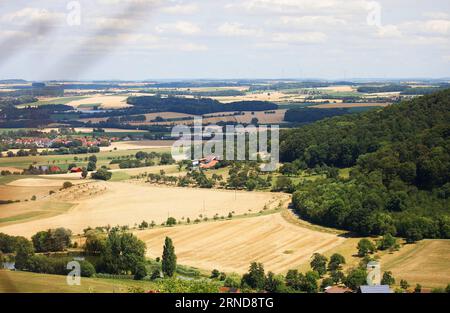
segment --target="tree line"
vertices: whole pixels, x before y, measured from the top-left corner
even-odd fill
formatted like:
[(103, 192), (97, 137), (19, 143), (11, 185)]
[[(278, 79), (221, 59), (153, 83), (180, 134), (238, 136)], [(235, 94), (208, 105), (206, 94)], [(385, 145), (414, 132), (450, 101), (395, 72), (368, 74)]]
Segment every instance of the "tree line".
[(411, 241), (427, 238), (450, 238), (450, 215), (448, 202), (450, 187), (450, 127), (448, 123), (450, 119), (450, 89), (408, 101), (377, 111), (336, 117), (282, 133), (280, 148), (280, 159), (289, 164), (288, 169), (294, 173), (302, 169), (324, 166), (340, 168), (352, 167), (349, 178), (331, 177), (314, 181), (306, 181), (299, 185), (293, 197), (293, 206), (302, 217), (323, 225), (346, 229), (356, 233), (378, 235), (387, 233), (404, 236)]

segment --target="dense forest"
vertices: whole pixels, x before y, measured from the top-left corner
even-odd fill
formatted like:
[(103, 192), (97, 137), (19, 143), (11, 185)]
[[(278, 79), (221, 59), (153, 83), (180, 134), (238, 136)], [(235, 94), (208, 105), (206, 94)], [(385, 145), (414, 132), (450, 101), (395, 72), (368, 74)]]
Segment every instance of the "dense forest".
[(350, 112), (346, 109), (328, 109), (306, 108), (294, 108), (286, 111), (285, 115), (284, 120), (288, 122), (299, 123), (309, 123), (321, 120), (327, 118), (347, 114)]
[(218, 112), (247, 111), (259, 111), (274, 110), (278, 108), (278, 105), (270, 102), (260, 101), (242, 101), (225, 104), (213, 99), (206, 98), (196, 99), (173, 97), (164, 98), (156, 96), (143, 96), (139, 97), (128, 97), (127, 102), (135, 107), (148, 109), (154, 112), (173, 112), (200, 115), (208, 114)]
[(364, 86), (358, 87), (357, 91), (361, 93), (371, 93), (392, 92), (402, 92), (410, 88), (409, 86), (405, 85), (389, 84), (391, 85), (377, 86)]
[(397, 104), (383, 109), (359, 114), (336, 117), (282, 133), (280, 152), (281, 161), (290, 162), (292, 167), (299, 169), (323, 166), (343, 168), (352, 167), (349, 178), (340, 178), (335, 175), (312, 182), (305, 182), (299, 186), (293, 197), (293, 206), (302, 217), (320, 224), (349, 230), (364, 235), (370, 234), (375, 235), (386, 233), (401, 235), (412, 241), (424, 238), (450, 238), (450, 208), (449, 204), (450, 182), (450, 88), (437, 93)]

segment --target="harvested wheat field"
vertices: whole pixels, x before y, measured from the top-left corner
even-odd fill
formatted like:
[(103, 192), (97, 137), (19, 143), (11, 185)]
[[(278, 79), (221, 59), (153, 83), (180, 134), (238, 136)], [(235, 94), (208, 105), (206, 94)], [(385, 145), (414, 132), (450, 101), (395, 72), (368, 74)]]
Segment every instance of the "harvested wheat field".
[(110, 96), (98, 95), (84, 99), (76, 100), (72, 101), (66, 104), (76, 108), (80, 108), (87, 107), (95, 105), (100, 107), (104, 109), (117, 109), (131, 106), (126, 103), (127, 96)]
[[(0, 200), (20, 200), (31, 199), (34, 195), (39, 199), (48, 196), (50, 191), (58, 189), (50, 186), (43, 186), (35, 187), (31, 186), (27, 187), (20, 186), (0, 185)], [(61, 184), (59, 187), (63, 185)]]
[(171, 147), (175, 141), (173, 140), (143, 140), (141, 141), (131, 141), (117, 142), (113, 142), (110, 146), (106, 147), (101, 147), (100, 149), (101, 151), (105, 151), (118, 150), (118, 151), (125, 150), (132, 150), (147, 149), (154, 148)]
[(166, 187), (159, 187), (126, 183), (112, 182), (94, 182), (75, 186), (51, 196), (52, 201), (76, 204), (71, 210), (63, 214), (53, 217), (20, 224), (11, 225), (6, 227), (0, 227), (0, 231), (13, 235), (31, 236), (38, 231), (62, 226), (72, 230), (75, 234), (79, 233), (88, 226), (125, 225), (133, 226), (145, 220), (149, 222), (153, 220), (158, 224), (165, 222), (168, 216), (174, 217), (179, 220), (183, 217), (190, 217), (192, 221), (200, 215), (211, 218), (216, 214), (227, 216), (229, 212), (234, 211), (236, 215), (252, 212), (257, 213), (265, 207), (276, 207), (281, 200), (286, 201), (289, 196), (282, 194), (274, 194), (262, 192), (236, 192), (232, 191)]
[(263, 263), (266, 270), (278, 273), (283, 273), (308, 261), (312, 254), (316, 252), (322, 253), (343, 243), (345, 239), (333, 234), (324, 233), (291, 224), (284, 220), (280, 213), (269, 215), (216, 222), (201, 223), (189, 226), (178, 226), (171, 228), (163, 228), (136, 232), (137, 236), (145, 241), (148, 249), (147, 255), (154, 258), (161, 256), (165, 237), (168, 236), (173, 239), (179, 263), (197, 267), (203, 269), (217, 269), (221, 271), (243, 273), (247, 271), (250, 263), (254, 261)]
[(402, 279), (407, 280), (410, 285), (414, 287), (416, 283), (420, 283), (422, 286), (431, 288), (440, 287), (445, 287), (450, 281), (450, 240), (423, 240), (415, 244), (404, 245), (400, 250), (384, 256), (381, 260), (382, 271), (392, 271), (397, 283)]
[[(19, 179), (14, 181), (7, 184), (8, 186), (25, 187), (62, 187), (62, 186), (65, 181), (65, 180), (54, 179), (34, 178), (26, 178), (22, 179)], [(76, 181), (71, 181), (71, 183), (76, 184), (82, 183), (84, 181), (80, 181), (74, 180)]]

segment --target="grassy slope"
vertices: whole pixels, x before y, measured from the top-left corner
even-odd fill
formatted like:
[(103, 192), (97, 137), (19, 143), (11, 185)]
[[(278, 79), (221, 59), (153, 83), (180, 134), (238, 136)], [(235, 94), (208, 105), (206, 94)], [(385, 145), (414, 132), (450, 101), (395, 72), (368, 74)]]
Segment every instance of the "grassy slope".
[(130, 280), (107, 279), (93, 278), (81, 278), (81, 286), (69, 286), (66, 281), (66, 276), (31, 273), (18, 271), (14, 272), (5, 270), (0, 270), (0, 292), (6, 292), (13, 293), (17, 292), (26, 293), (119, 293), (128, 292), (128, 287), (140, 288), (147, 290), (152, 290), (156, 286), (150, 282), (146, 282)]

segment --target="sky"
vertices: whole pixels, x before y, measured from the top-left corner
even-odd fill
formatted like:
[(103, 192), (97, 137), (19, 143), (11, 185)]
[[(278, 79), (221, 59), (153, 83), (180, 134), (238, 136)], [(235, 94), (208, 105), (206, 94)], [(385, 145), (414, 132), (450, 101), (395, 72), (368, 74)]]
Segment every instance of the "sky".
[(450, 0), (389, 0), (377, 1), (355, 0), (80, 0), (76, 1), (56, 0), (22, 1), (0, 0), (0, 79), (22, 78), (29, 80), (117, 80), (184, 79), (292, 78), (301, 79), (316, 78), (331, 79), (372, 78), (435, 78), (450, 77)]

